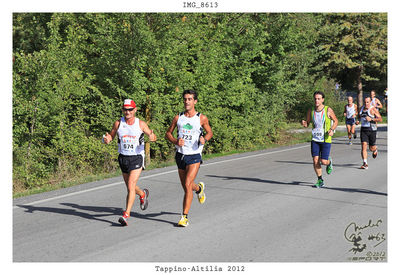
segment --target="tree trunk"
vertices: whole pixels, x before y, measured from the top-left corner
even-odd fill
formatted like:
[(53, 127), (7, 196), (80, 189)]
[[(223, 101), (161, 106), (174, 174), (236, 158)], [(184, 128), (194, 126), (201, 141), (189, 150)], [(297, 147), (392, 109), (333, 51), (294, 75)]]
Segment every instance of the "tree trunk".
[(363, 67), (361, 64), (358, 68), (357, 75), (357, 79), (358, 97), (358, 108), (361, 108), (363, 104), (363, 96), (362, 83), (361, 76), (363, 71)]
[(29, 179), (31, 163), (32, 162), (31, 157), (31, 150), (34, 137), (35, 128), (35, 124), (37, 116), (37, 112), (38, 104), (36, 101), (36, 100), (35, 96), (33, 96), (32, 101), (33, 102), (35, 107), (34, 107), (32, 119), (30, 128), (29, 129), (29, 141), (27, 151), (26, 170), (28, 172), (26, 175), (25, 180), (29, 185), (29, 183), (30, 177)]
[[(145, 145), (145, 166), (146, 166), (150, 165), (151, 161), (150, 154), (150, 142), (146, 142)], [(150, 101), (148, 93), (146, 96), (146, 107), (145, 112), (146, 122), (149, 126), (150, 120)]]

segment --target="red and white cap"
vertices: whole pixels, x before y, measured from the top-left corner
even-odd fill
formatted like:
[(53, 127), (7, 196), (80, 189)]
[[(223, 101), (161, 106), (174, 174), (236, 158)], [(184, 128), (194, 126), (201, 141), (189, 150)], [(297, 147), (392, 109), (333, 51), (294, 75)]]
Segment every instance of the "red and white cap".
[(129, 109), (130, 108), (136, 108), (136, 105), (134, 101), (130, 99), (125, 99), (124, 101), (123, 108)]

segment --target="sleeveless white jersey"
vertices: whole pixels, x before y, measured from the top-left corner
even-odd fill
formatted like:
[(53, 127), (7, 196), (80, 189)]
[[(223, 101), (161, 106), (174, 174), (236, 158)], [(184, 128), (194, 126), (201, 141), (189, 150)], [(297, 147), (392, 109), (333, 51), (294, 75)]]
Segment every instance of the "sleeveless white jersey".
[(371, 128), (371, 130), (376, 130), (376, 126), (377, 127), (375, 122), (371, 123), (372, 122), (367, 121), (366, 116), (368, 116), (373, 119), (376, 117), (370, 113), (370, 109), (364, 111), (364, 106), (362, 106), (360, 111), (361, 123), (361, 127), (364, 128)]
[(178, 139), (181, 138), (184, 140), (184, 146), (180, 146), (176, 145), (176, 150), (180, 153), (186, 155), (198, 154), (202, 152), (203, 146), (200, 142), (199, 139), (202, 132), (202, 129), (200, 121), (200, 113), (198, 113), (192, 117), (186, 117), (182, 111), (179, 116), (177, 123), (177, 135)]
[(376, 108), (377, 108), (377, 105), (376, 98), (373, 98), (371, 101), (371, 105)]
[(325, 114), (325, 108), (322, 109), (322, 110), (318, 112), (319, 111), (314, 110), (312, 114), (313, 116), (312, 120), (313, 118), (314, 127), (312, 130), (312, 140), (319, 142), (323, 142), (324, 140), (324, 131), (325, 119), (327, 114)]
[(128, 125), (126, 122), (124, 117), (122, 117), (120, 123), (117, 133), (119, 138), (118, 143), (119, 147), (118, 148), (118, 152), (123, 155), (129, 156), (136, 155), (142, 155), (144, 160), (144, 134), (140, 127), (138, 118), (135, 118), (134, 125)]
[(352, 116), (356, 113), (355, 106), (353, 103), (351, 107), (350, 108), (347, 104), (346, 107), (346, 118), (349, 118), (347, 119), (354, 117)]

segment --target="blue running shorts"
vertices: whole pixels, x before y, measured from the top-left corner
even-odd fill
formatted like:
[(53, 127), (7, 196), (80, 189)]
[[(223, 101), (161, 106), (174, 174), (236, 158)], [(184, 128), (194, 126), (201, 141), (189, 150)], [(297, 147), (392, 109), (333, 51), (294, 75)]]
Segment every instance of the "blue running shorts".
[(189, 165), (197, 163), (202, 163), (202, 159), (201, 154), (185, 155), (182, 154), (178, 152), (176, 152), (175, 158), (178, 169), (186, 170), (186, 166)]
[(313, 140), (311, 142), (311, 151), (312, 157), (319, 156), (322, 158), (320, 159), (328, 160), (329, 158), (331, 146), (331, 143), (321, 142), (317, 142)]
[(346, 125), (351, 125), (351, 126), (355, 124), (356, 119), (354, 118), (346, 118)]

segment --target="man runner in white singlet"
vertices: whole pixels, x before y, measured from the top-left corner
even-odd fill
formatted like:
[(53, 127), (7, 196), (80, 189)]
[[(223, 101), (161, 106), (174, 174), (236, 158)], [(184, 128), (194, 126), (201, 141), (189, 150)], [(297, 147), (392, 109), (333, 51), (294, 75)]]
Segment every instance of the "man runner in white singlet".
[(377, 109), (379, 111), (382, 107), (383, 109), (383, 106), (379, 99), (376, 97), (376, 93), (375, 90), (372, 90), (370, 94), (371, 101), (371, 105)]
[(311, 153), (313, 161), (314, 170), (318, 178), (317, 182), (314, 186), (318, 188), (325, 186), (322, 176), (322, 169), (321, 164), (326, 166), (326, 171), (328, 175), (332, 173), (333, 167), (332, 159), (330, 156), (332, 137), (338, 124), (338, 121), (332, 108), (324, 105), (324, 93), (320, 91), (316, 91), (313, 96), (314, 98), (314, 108), (309, 110), (308, 109), (306, 120), (302, 120), (301, 124), (305, 127), (308, 127), (311, 122), (313, 126), (311, 146)]
[(349, 96), (348, 99), (348, 103), (344, 108), (344, 115), (346, 118), (346, 125), (349, 141), (349, 145), (353, 144), (352, 143), (352, 135), (353, 135), (355, 139), (357, 136), (355, 132), (356, 118), (358, 112), (357, 105), (353, 103), (353, 97)]
[(138, 187), (137, 182), (144, 167), (144, 134), (146, 134), (151, 142), (156, 141), (156, 136), (145, 122), (135, 117), (137, 110), (135, 102), (130, 99), (125, 99), (123, 105), (123, 109), (124, 116), (115, 122), (110, 133), (106, 133), (103, 137), (103, 142), (109, 144), (114, 138), (117, 133), (118, 135), (118, 149), (119, 155), (118, 160), (127, 189), (126, 207), (118, 221), (124, 226), (128, 225), (127, 221), (130, 216), (131, 210), (133, 206), (136, 194), (139, 195), (140, 201), (140, 208), (143, 210), (147, 209), (149, 192), (146, 188), (142, 190)]
[[(204, 183), (195, 184), (195, 180), (202, 161), (201, 154), (204, 144), (212, 138), (213, 134), (208, 119), (205, 115), (198, 113), (195, 109), (195, 105), (197, 102), (197, 95), (196, 91), (190, 90), (185, 90), (183, 93), (183, 98), (185, 111), (175, 116), (171, 124), (166, 133), (166, 138), (175, 145), (176, 149), (175, 159), (178, 167), (178, 171), (181, 183), (184, 190), (183, 209), (182, 216), (177, 225), (185, 227), (189, 224), (188, 219), (188, 215), (193, 198), (193, 191), (196, 192), (199, 202), (203, 204), (206, 198), (204, 191)], [(177, 139), (172, 135), (175, 128), (177, 128)], [(203, 135), (203, 129), (204, 129), (207, 134)]]

